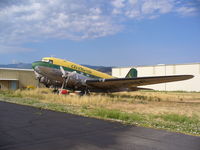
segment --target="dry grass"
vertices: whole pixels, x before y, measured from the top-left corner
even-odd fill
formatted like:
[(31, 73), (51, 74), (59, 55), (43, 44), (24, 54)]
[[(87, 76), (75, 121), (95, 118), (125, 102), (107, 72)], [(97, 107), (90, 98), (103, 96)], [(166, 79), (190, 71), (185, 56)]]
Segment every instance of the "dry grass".
[(82, 96), (82, 97), (75, 95), (72, 96), (68, 95), (60, 95), (54, 94), (48, 89), (35, 89), (33, 90), (22, 90), (24, 91), (19, 90), (14, 92), (14, 95), (18, 95), (24, 97), (35, 98), (43, 102), (49, 102), (53, 103), (66, 104), (76, 106), (86, 106), (91, 108), (100, 107), (118, 110), (131, 113), (133, 112), (145, 114), (155, 114), (172, 113), (190, 116), (197, 115), (200, 119), (200, 93), (175, 92), (152, 92), (148, 91), (134, 92), (125, 92), (110, 94), (93, 94), (90, 96)]
[(81, 97), (77, 95), (60, 95), (54, 94), (48, 89), (36, 89), (32, 90), (22, 90), (24, 91), (19, 90), (14, 92), (15, 95), (19, 95), (23, 97), (34, 98), (35, 98), (41, 101), (46, 102), (57, 103), (61, 104), (65, 104), (77, 106), (87, 105), (92, 106), (104, 106), (105, 104), (109, 104), (109, 102), (111, 98), (104, 96), (99, 95), (85, 96), (81, 96)]
[(147, 92), (142, 91), (140, 92), (132, 92), (128, 93), (126, 92), (114, 94), (115, 95), (122, 95), (120, 96), (127, 95), (132, 96), (132, 100), (130, 97), (130, 102), (127, 106), (127, 103), (117, 103), (109, 107), (113, 108), (117, 107), (130, 112), (147, 113), (155, 114), (166, 113), (174, 113), (189, 116), (197, 115), (200, 119), (200, 93), (196, 93), (176, 92)]

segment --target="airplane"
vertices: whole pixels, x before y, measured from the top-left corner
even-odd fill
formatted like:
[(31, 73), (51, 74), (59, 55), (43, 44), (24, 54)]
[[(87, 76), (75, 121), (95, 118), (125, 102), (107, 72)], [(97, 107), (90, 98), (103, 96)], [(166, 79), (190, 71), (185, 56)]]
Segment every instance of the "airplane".
[(64, 89), (75, 91), (80, 91), (80, 95), (90, 94), (90, 92), (97, 92), (106, 93), (126, 91), (130, 91), (145, 90), (145, 88), (140, 88), (139, 86), (149, 85), (154, 84), (170, 82), (185, 80), (190, 79), (194, 77), (193, 75), (183, 75), (161, 76), (141, 77), (137, 77), (137, 70), (133, 68), (129, 71), (125, 78), (117, 78), (102, 72), (71, 62), (66, 60), (53, 57), (44, 57), (41, 61), (37, 61), (32, 63), (32, 67), (34, 70), (37, 79), (38, 79), (39, 83), (43, 83), (47, 87), (52, 87), (55, 89), (61, 89), (61, 91)]

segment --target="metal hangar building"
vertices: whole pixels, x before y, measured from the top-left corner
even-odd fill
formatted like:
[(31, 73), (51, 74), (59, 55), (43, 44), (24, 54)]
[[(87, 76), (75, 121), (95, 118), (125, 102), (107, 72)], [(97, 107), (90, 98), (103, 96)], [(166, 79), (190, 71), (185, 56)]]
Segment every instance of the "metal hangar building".
[(30, 87), (36, 87), (37, 85), (37, 81), (35, 77), (34, 71), (31, 69), (22, 69), (4, 68), (0, 68), (0, 90), (15, 90), (21, 88), (19, 89)]
[(194, 75), (194, 78), (188, 80), (182, 81), (173, 82), (169, 83), (156, 84), (152, 85), (144, 86), (141, 87), (150, 88), (155, 90), (166, 91), (195, 91), (199, 92), (200, 90), (200, 63), (192, 63), (188, 64), (175, 64), (167, 65), (163, 64), (150, 66), (136, 66), (120, 68), (112, 68), (112, 75), (116, 77), (125, 77), (128, 72), (131, 68), (135, 68), (136, 69), (138, 73), (138, 77), (157, 76), (177, 75)]

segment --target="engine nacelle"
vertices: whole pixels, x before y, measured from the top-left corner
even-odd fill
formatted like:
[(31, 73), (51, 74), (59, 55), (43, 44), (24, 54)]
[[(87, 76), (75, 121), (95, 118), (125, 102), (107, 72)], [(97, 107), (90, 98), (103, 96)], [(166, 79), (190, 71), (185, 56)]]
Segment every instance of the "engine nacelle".
[(46, 77), (40, 77), (39, 82), (45, 84), (49, 84), (50, 82), (50, 80)]
[(43, 77), (38, 78), (39, 82), (43, 84), (47, 87), (48, 87), (52, 84), (50, 80), (46, 77), (45, 77), (41, 76)]
[(69, 74), (68, 77), (68, 81), (66, 81), (67, 83), (67, 87), (72, 87), (70, 88), (78, 89), (82, 87), (85, 87), (86, 85), (85, 80), (86, 82), (87, 77), (84, 76), (75, 72), (73, 72)]

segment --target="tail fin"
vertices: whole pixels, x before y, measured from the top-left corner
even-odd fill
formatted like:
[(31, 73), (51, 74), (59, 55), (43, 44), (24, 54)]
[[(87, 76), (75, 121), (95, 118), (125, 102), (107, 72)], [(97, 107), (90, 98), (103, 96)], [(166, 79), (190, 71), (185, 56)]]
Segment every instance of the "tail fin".
[(135, 68), (131, 68), (125, 78), (132, 78), (137, 77), (137, 70)]

